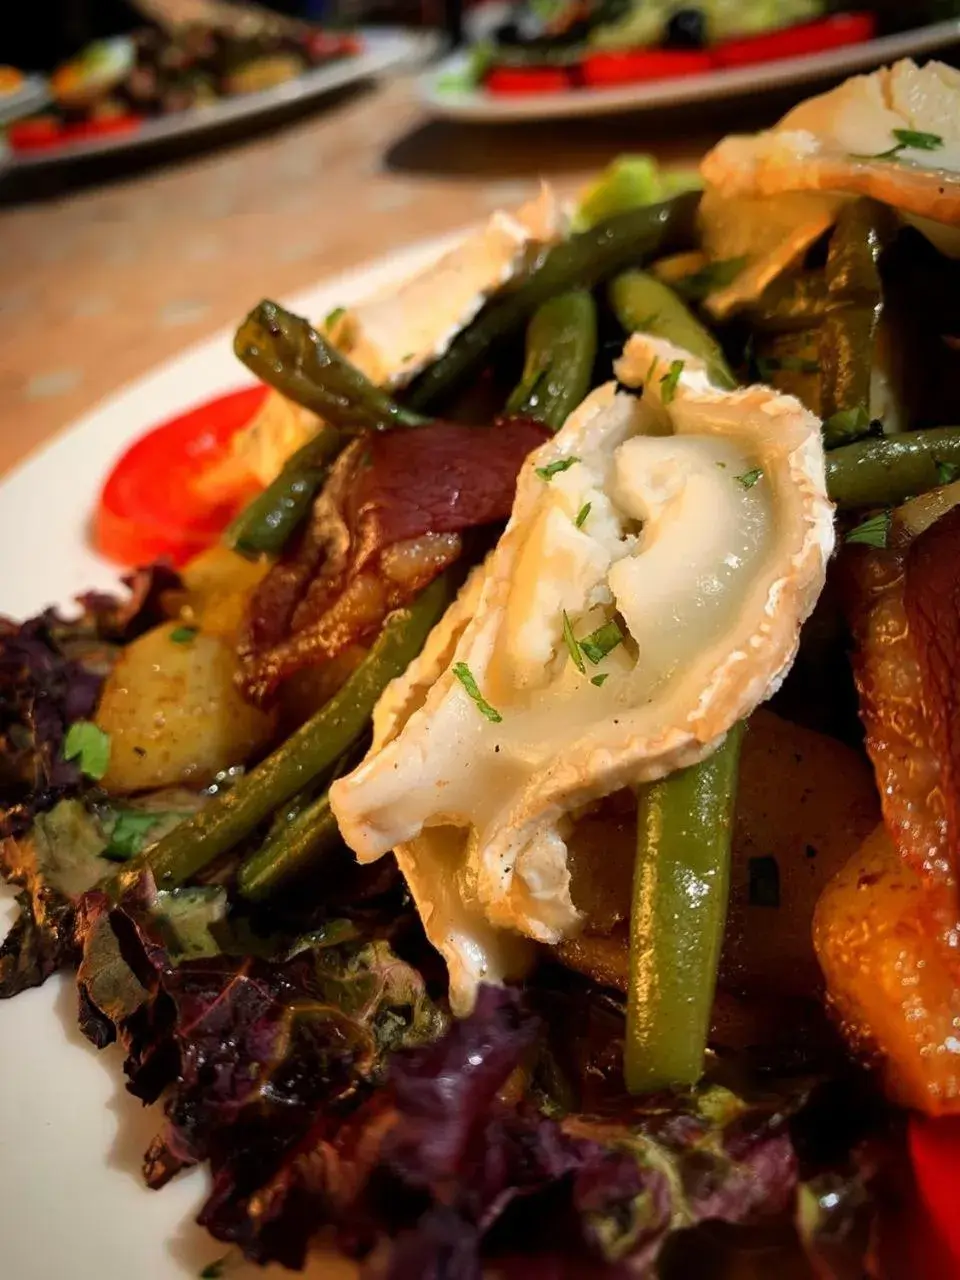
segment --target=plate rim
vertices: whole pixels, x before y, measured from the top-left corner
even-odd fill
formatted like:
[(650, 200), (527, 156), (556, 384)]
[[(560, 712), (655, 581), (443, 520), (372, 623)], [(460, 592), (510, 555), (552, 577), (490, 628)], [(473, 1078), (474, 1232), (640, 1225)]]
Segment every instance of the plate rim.
[(745, 90), (760, 91), (788, 83), (797, 84), (843, 72), (859, 70), (913, 54), (929, 53), (960, 41), (960, 17), (819, 53), (651, 82), (600, 89), (577, 89), (555, 93), (496, 98), (474, 90), (448, 92), (439, 87), (443, 77), (461, 70), (470, 54), (462, 50), (447, 56), (417, 77), (416, 90), (419, 101), (436, 115), (458, 121), (491, 124), (553, 119), (571, 116), (641, 111), (732, 97)]

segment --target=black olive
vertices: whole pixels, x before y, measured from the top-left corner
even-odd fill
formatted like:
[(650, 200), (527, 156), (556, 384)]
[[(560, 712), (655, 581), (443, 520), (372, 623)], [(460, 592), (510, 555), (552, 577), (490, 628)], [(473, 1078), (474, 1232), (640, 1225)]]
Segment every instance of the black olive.
[(665, 46), (682, 49), (701, 49), (707, 44), (707, 26), (706, 15), (698, 8), (691, 7), (678, 10), (671, 17), (667, 23), (665, 31)]

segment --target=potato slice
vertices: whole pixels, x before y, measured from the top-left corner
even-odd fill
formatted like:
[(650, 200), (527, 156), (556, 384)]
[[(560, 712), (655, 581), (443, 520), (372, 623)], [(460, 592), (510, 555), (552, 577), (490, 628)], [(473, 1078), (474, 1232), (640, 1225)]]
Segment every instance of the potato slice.
[(205, 786), (225, 767), (242, 763), (270, 741), (275, 718), (246, 704), (234, 686), (236, 663), (232, 648), (217, 636), (197, 633), (178, 642), (172, 638), (183, 625), (169, 622), (145, 634), (125, 649), (106, 682), (95, 721), (111, 738), (111, 758), (102, 784), (109, 792), (121, 794), (174, 785)]

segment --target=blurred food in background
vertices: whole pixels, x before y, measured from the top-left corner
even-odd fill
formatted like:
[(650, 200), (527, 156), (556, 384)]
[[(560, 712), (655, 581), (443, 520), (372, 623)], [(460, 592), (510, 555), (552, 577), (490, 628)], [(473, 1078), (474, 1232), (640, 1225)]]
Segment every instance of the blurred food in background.
[(833, 0), (702, 0), (696, 5), (676, 0), (518, 0), (488, 38), (475, 45), (467, 78), (471, 87), (481, 83), (494, 94), (553, 92), (579, 87), (599, 87), (656, 80), (809, 55), (857, 44), (880, 35), (960, 15), (960, 0), (920, 0), (907, 4), (885, 0), (872, 4), (841, 4)]
[(134, 130), (143, 119), (210, 105), (223, 98), (268, 89), (297, 78), (307, 70), (358, 54), (363, 42), (353, 33), (328, 31), (257, 6), (223, 3), (218, 0), (145, 0), (136, 7), (151, 25), (92, 43), (57, 68), (49, 79), (54, 104), (49, 111), (11, 127), (10, 142), (15, 151), (33, 151), (92, 136)]

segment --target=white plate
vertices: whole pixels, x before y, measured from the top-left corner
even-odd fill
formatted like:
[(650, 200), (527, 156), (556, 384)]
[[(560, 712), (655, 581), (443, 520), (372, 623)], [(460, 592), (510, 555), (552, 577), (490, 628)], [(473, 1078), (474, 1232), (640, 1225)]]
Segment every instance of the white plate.
[(909, 55), (928, 53), (960, 41), (960, 20), (947, 20), (909, 31), (817, 54), (653, 82), (600, 89), (587, 88), (554, 93), (507, 96), (488, 95), (482, 88), (450, 91), (442, 87), (447, 76), (463, 74), (470, 56), (466, 51), (449, 56), (419, 77), (417, 87), (421, 102), (438, 115), (463, 120), (489, 123), (635, 111), (753, 93), (824, 77), (841, 76)]
[(50, 101), (50, 95), (45, 78), (39, 75), (28, 75), (19, 89), (12, 93), (0, 95), (0, 125), (4, 125), (41, 109)]
[[(142, 1154), (161, 1123), (156, 1107), (147, 1112), (124, 1090), (119, 1051), (97, 1052), (76, 1029), (75, 984), (66, 976), (0, 1004), (0, 1271), (3, 1280), (196, 1280), (200, 1268), (227, 1251), (192, 1222), (205, 1188), (201, 1173), (181, 1178), (160, 1192), (147, 1191), (138, 1173)], [(87, 548), (85, 531), (92, 503), (114, 459), (147, 428), (202, 401), (252, 381), (232, 354), (232, 332), (224, 332), (119, 392), (53, 440), (0, 483), (0, 613), (23, 617), (51, 603), (66, 603), (85, 586), (111, 587), (118, 571)], [(450, 246), (461, 234), (412, 246), (372, 265), (329, 280), (288, 301), (301, 314), (317, 316), (395, 283)], [(326, 1256), (310, 1270), (312, 1280), (347, 1280), (353, 1269)], [(244, 1267), (229, 1271), (230, 1280), (289, 1276), (289, 1272)], [(5, 899), (0, 902), (0, 937), (13, 915)]]
[(210, 105), (191, 109), (148, 120), (133, 132), (74, 141), (52, 149), (28, 153), (11, 153), (10, 167), (14, 169), (33, 169), (65, 161), (135, 150), (166, 141), (191, 137), (245, 120), (258, 120), (296, 104), (303, 104), (350, 84), (379, 75), (404, 63), (418, 64), (436, 48), (436, 38), (429, 34), (396, 28), (360, 28), (358, 32), (365, 45), (358, 55), (309, 70), (297, 78), (271, 88), (227, 98)]

